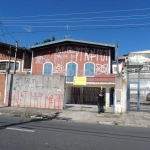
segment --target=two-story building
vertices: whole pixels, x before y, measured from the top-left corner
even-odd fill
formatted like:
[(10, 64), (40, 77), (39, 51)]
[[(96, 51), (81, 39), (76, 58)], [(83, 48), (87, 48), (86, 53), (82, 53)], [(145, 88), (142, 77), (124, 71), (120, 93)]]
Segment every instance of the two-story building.
[[(4, 97), (6, 97), (5, 91), (6, 76), (6, 72), (13, 74), (14, 72), (14, 63), (16, 63), (16, 65), (15, 73), (18, 74), (25, 74), (30, 73), (31, 69), (31, 59), (32, 55), (30, 51), (23, 47), (18, 46), (16, 51), (16, 46), (14, 45), (1, 42), (0, 43), (0, 103), (3, 104), (5, 103)], [(16, 62), (15, 61), (15, 55), (16, 57)]]
[[(85, 104), (96, 105), (96, 96), (101, 88), (105, 93), (105, 104), (106, 108), (110, 107), (111, 99), (111, 88), (115, 86), (115, 76), (112, 72), (112, 62), (115, 58), (115, 45), (111, 44), (106, 44), (97, 42), (87, 41), (72, 39), (61, 39), (63, 40), (54, 41), (42, 44), (31, 46), (32, 56), (32, 63), (31, 72), (34, 76), (36, 74), (51, 75), (59, 75), (66, 76), (66, 81), (65, 100), (66, 104)], [(74, 76), (79, 77), (86, 77), (86, 85), (74, 85)]]

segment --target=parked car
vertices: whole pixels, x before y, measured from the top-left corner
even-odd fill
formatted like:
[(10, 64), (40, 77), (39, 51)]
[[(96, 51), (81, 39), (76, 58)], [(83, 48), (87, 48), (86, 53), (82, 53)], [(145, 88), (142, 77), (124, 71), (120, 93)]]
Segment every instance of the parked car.
[(150, 93), (148, 93), (146, 97), (146, 100), (149, 101), (150, 101)]

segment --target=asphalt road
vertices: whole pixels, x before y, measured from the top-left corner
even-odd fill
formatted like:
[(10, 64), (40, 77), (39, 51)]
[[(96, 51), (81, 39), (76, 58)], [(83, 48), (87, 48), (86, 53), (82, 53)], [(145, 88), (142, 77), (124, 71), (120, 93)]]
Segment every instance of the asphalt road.
[(0, 116), (0, 150), (96, 150), (100, 149), (105, 150), (146, 150), (150, 149), (150, 128), (125, 127), (108, 125), (92, 124), (79, 123), (63, 121), (45, 120), (46, 121), (40, 120), (33, 120), (24, 118), (12, 117), (8, 117)]

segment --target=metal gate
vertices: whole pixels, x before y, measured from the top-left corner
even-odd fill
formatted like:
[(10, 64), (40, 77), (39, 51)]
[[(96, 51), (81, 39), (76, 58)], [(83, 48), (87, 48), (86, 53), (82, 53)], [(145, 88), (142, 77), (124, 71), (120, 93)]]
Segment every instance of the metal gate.
[(147, 97), (148, 93), (150, 93), (150, 73), (149, 66), (137, 65), (128, 66), (127, 67), (127, 110), (144, 111), (150, 111), (150, 98)]

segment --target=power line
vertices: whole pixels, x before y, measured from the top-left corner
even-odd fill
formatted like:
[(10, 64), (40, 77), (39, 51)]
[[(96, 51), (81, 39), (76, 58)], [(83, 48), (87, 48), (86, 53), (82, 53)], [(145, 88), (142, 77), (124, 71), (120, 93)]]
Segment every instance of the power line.
[(94, 12), (87, 12), (77, 13), (73, 13), (59, 14), (45, 15), (41, 15), (31, 16), (27, 16), (13, 17), (2, 17), (5, 18), (18, 18), (33, 17), (42, 17), (46, 16), (44, 17), (49, 16), (59, 16), (74, 15), (89, 14), (96, 14), (107, 13), (118, 12), (122, 12), (137, 11), (150, 10), (150, 8), (140, 8), (138, 9), (131, 9), (123, 10), (125, 9), (121, 10), (114, 10), (108, 11)]
[[(139, 28), (150, 27), (150, 22), (148, 26), (148, 24), (146, 25), (141, 25), (143, 24), (136, 26), (138, 25), (128, 26), (113, 26), (115, 27), (111, 26), (113, 27), (110, 26), (106, 27), (92, 28), (81, 28), (79, 29), (80, 28), (76, 29), (70, 29), (67, 31), (79, 31), (84, 30), (82, 31), (87, 30), (103, 30), (112, 29), (110, 30), (115, 29), (121, 29), (125, 28), (123, 29), (128, 28)], [(66, 33), (66, 29), (62, 29), (64, 30), (52, 30), (38, 31), (34, 31), (29, 33), (34, 33), (49, 32), (64, 32), (65, 31)], [(10, 33), (17, 34), (24, 34), (27, 32), (12, 32)], [(3, 33), (6, 34), (10, 34), (8, 33)]]
[(6, 23), (11, 22), (15, 22), (15, 21), (17, 22), (28, 21), (26, 22), (31, 21), (31, 22), (38, 21), (62, 21), (73, 20), (77, 20), (77, 19), (81, 20), (82, 19), (82, 20), (93, 19), (102, 19), (100, 18), (105, 19), (107, 19), (112, 18), (110, 19), (115, 18), (120, 18), (135, 17), (141, 17), (150, 16), (150, 14), (145, 14), (141, 15), (135, 15), (121, 16), (114, 16), (100, 17), (96, 17), (84, 18), (74, 18), (60, 19), (40, 19), (32, 20), (34, 19), (30, 20), (3, 20), (3, 22), (8, 22)]
[(10, 33), (6, 27), (6, 26), (3, 25), (7, 31), (8, 33), (12, 38), (15, 42), (16, 42), (16, 41), (12, 34)]
[(7, 44), (7, 41), (5, 37), (5, 34), (4, 34), (2, 26), (0, 25), (1, 26), (1, 30), (5, 41)]
[[(124, 24), (112, 25), (108, 24), (100, 25), (80, 25), (70, 26), (69, 24), (69, 27), (74, 27), (72, 28), (79, 27), (84, 27), (97, 26), (113, 26), (111, 27), (116, 26), (142, 26), (140, 25), (144, 26), (142, 25), (146, 26), (144, 25), (150, 25), (150, 23), (146, 23), (144, 24)], [(47, 28), (48, 27), (53, 27), (58, 28), (63, 27), (61, 28), (66, 28), (66, 26), (50, 26), (47, 25), (43, 26), (30, 26), (33, 27), (39, 27), (37, 28), (42, 27), (42, 28), (45, 27)], [(14, 26), (24, 26), (22, 25), (11, 25)], [(8, 26), (10, 25), (5, 25)], [(12, 33), (13, 33), (13, 32), (12, 31)]]
[[(145, 19), (146, 19), (150, 18), (150, 15), (149, 17), (135, 18), (131, 18), (117, 19), (112, 19), (98, 20), (85, 20), (71, 21), (72, 20), (64, 21), (54, 21), (56, 22), (52, 21), (50, 23), (64, 22), (96, 22), (101, 21), (99, 22), (108, 21), (114, 21), (112, 20), (117, 21), (131, 20)], [(31, 23), (35, 24), (33, 23), (39, 23), (37, 24), (41, 23), (39, 24), (44, 23), (49, 23), (47, 22), (35, 22), (31, 21), (33, 22), (6, 22), (9, 23), (13, 23), (17, 24), (18, 23), (29, 23), (27, 24)], [(50, 26), (53, 27), (55, 26)]]

